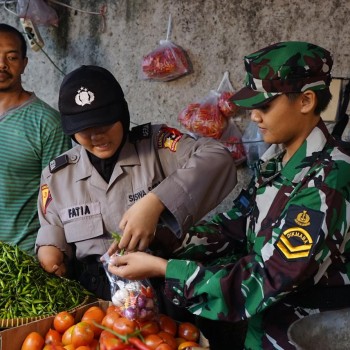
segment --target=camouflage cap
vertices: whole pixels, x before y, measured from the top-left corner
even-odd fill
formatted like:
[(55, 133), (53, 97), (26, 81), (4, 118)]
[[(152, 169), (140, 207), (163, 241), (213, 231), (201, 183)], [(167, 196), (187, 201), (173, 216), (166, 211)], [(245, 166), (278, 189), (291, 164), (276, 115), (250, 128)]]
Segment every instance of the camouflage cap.
[(316, 91), (329, 87), (331, 80), (331, 70), (333, 62), (330, 52), (316, 45), (306, 42), (291, 41), (276, 43), (244, 57), (246, 72), (245, 87), (235, 93), (231, 100), (238, 106), (246, 108), (257, 108), (282, 93), (301, 92), (308, 90)]

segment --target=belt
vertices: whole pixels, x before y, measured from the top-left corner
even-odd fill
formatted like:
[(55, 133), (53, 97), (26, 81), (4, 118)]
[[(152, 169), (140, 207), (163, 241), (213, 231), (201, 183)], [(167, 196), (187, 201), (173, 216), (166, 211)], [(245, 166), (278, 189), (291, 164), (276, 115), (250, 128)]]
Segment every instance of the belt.
[(76, 278), (85, 288), (91, 292), (98, 298), (106, 300), (111, 300), (111, 290), (110, 283), (102, 263), (96, 259), (96, 256), (92, 257), (86, 258), (76, 263)]
[(350, 306), (350, 285), (344, 285), (340, 286), (323, 286), (311, 287), (306, 289), (289, 295), (285, 298), (280, 301), (294, 306), (298, 306), (306, 308), (335, 309), (344, 308)]

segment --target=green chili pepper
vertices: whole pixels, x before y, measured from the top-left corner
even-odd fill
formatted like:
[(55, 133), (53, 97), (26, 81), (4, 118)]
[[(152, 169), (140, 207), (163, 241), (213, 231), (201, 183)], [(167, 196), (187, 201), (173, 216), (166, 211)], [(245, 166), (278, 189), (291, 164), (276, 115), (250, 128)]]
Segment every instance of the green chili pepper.
[(32, 317), (39, 315), (52, 315), (64, 310), (69, 310), (74, 308), (81, 304), (90, 293), (86, 290), (76, 281), (56, 276), (48, 273), (43, 270), (36, 258), (31, 256), (16, 246), (12, 246), (0, 241), (0, 319)]

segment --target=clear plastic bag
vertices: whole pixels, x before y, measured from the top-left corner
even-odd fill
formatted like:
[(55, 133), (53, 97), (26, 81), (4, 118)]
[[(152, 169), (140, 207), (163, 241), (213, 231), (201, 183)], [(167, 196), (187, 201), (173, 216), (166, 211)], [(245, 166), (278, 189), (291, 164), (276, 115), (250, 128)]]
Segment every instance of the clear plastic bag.
[(210, 137), (217, 139), (219, 139), (227, 125), (227, 120), (221, 112), (218, 106), (218, 100), (220, 95), (216, 90), (211, 90), (207, 96), (198, 103), (191, 103), (184, 109), (180, 113), (177, 120), (188, 130), (193, 133), (201, 136)]
[(105, 271), (110, 283), (112, 300), (112, 304), (116, 306), (120, 315), (131, 320), (135, 320), (144, 321), (154, 319), (158, 314), (158, 306), (156, 298), (156, 293), (148, 280), (137, 281), (133, 281), (121, 278), (113, 274), (108, 271), (108, 266), (110, 258), (107, 253), (103, 255), (103, 264)]
[(262, 136), (256, 123), (252, 121), (250, 121), (243, 134), (242, 139), (247, 158), (247, 162), (248, 166), (252, 166), (256, 161), (258, 161), (262, 154), (266, 151), (270, 144), (265, 143)]
[(238, 113), (239, 107), (236, 105), (230, 100), (232, 96), (233, 96), (235, 92), (229, 78), (229, 73), (226, 71), (224, 74), (223, 78), (217, 90), (220, 94), (218, 101), (218, 105), (220, 110), (224, 116), (228, 118), (233, 117)]
[(229, 119), (228, 124), (221, 137), (219, 141), (227, 147), (231, 153), (236, 165), (243, 163), (246, 159), (246, 155), (244, 147), (242, 141), (242, 135), (240, 131), (236, 125), (233, 119)]
[(168, 30), (166, 40), (161, 40), (158, 47), (143, 57), (141, 63), (141, 67), (140, 78), (143, 80), (168, 81), (173, 80), (187, 74), (190, 70), (190, 65), (185, 51), (179, 46), (175, 44), (169, 39), (171, 24), (171, 15), (169, 18)]
[(45, 25), (50, 26), (48, 25), (58, 26), (58, 16), (55, 10), (51, 7), (43, 0), (34, 0), (36, 1), (28, 0), (17, 0), (16, 12), (19, 18), (30, 19), (34, 23), (40, 25)]

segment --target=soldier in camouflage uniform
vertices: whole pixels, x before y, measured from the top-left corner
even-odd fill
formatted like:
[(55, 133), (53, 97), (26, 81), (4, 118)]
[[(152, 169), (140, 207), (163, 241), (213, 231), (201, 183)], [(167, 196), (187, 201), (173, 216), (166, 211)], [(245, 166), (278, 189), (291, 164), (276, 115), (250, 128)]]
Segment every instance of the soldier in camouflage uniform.
[[(329, 133), (320, 115), (330, 101), (329, 85), (331, 80), (332, 57), (328, 51), (315, 45), (302, 42), (281, 42), (265, 48), (245, 57), (245, 64), (247, 73), (246, 86), (233, 96), (233, 103), (252, 110), (250, 118), (258, 124), (265, 142), (272, 144), (255, 166), (255, 175), (250, 185), (236, 199), (231, 210), (225, 213), (216, 215), (209, 223), (193, 227), (174, 254), (174, 259), (167, 260), (141, 253), (133, 253), (113, 259), (110, 271), (126, 278), (144, 278), (150, 276), (166, 276), (166, 294), (174, 303), (185, 306), (194, 314), (207, 319), (235, 322), (248, 319), (248, 328), (244, 349), (296, 349), (288, 339), (287, 331), (292, 322), (311, 314), (348, 307), (350, 291), (349, 238), (350, 206), (350, 158)], [(228, 346), (220, 349), (232, 349)]]

